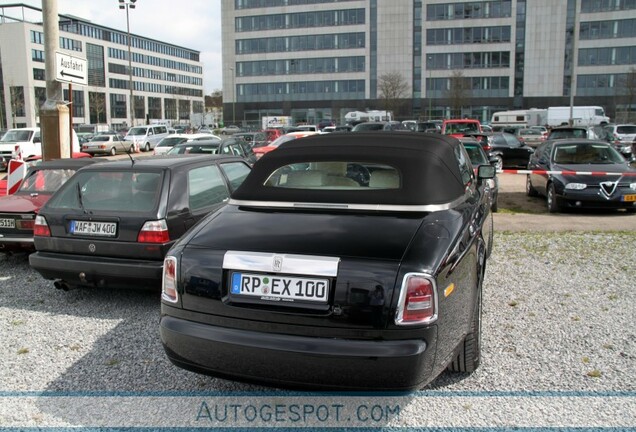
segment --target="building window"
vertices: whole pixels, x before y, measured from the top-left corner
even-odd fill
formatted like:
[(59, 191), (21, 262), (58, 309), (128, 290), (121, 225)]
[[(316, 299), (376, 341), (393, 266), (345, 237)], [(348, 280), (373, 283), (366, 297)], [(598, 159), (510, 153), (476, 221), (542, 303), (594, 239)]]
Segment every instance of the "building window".
[(45, 73), (45, 69), (34, 68), (33, 71), (33, 79), (36, 80), (45, 81), (46, 79)]
[(111, 118), (127, 118), (127, 105), (126, 101), (127, 99), (125, 94), (118, 94), (110, 93), (110, 104)]
[(101, 87), (105, 87), (106, 83), (105, 78), (105, 71), (104, 48), (105, 47), (88, 43), (86, 45), (86, 49), (88, 72), (87, 78), (89, 86)]
[(32, 60), (35, 62), (40, 62), (44, 63), (45, 61), (45, 55), (44, 51), (32, 49), (31, 51), (32, 53)]

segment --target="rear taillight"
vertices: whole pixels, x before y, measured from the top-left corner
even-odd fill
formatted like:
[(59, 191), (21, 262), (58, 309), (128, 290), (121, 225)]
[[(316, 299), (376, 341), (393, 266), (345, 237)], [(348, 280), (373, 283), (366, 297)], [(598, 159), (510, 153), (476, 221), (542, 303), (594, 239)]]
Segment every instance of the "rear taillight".
[(33, 230), (34, 228), (35, 221), (32, 219), (25, 219), (21, 220), (16, 220), (16, 228), (20, 230)]
[(491, 150), (493, 148), (488, 144), (482, 146), (485, 151), (487, 152)]
[(35, 220), (33, 229), (34, 233), (34, 237), (35, 236), (51, 237), (51, 233), (46, 220), (42, 215), (37, 215)]
[(175, 303), (178, 301), (177, 284), (177, 261), (176, 257), (168, 256), (164, 259), (162, 285), (162, 299), (168, 302)]
[(137, 238), (137, 242), (142, 243), (166, 243), (170, 241), (170, 239), (166, 222), (164, 219), (156, 221), (146, 221), (139, 233)]
[(400, 294), (395, 321), (397, 325), (404, 325), (427, 324), (437, 320), (437, 300), (436, 289), (434, 281), (426, 275), (417, 273), (408, 273), (404, 278)]

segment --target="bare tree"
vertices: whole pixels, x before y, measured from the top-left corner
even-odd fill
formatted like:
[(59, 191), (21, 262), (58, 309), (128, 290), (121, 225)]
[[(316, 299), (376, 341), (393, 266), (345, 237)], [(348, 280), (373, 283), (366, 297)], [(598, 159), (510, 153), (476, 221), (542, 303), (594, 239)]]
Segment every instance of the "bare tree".
[(629, 122), (634, 121), (632, 118), (632, 107), (636, 100), (636, 69), (633, 67), (631, 67), (625, 77), (623, 93), (627, 97), (627, 101), (625, 109), (625, 119), (621, 121)]
[(468, 79), (463, 75), (462, 71), (454, 71), (449, 80), (448, 97), (451, 109), (451, 116), (453, 117), (460, 118), (462, 113), (462, 107), (466, 104), (469, 87)]
[(206, 112), (211, 111), (215, 108), (222, 109), (223, 103), (223, 94), (221, 90), (218, 89), (213, 91), (211, 95), (205, 95), (205, 104)]
[(25, 117), (24, 107), (25, 109), (24, 87), (20, 86), (10, 86), (10, 103), (12, 114), (12, 122), (14, 129), (16, 126), (16, 117)]
[(89, 92), (89, 109), (90, 119), (91, 123), (106, 123), (106, 98), (104, 93)]
[(408, 95), (410, 88), (405, 78), (399, 72), (392, 72), (381, 75), (378, 79), (378, 89), (386, 111), (398, 112), (405, 99)]

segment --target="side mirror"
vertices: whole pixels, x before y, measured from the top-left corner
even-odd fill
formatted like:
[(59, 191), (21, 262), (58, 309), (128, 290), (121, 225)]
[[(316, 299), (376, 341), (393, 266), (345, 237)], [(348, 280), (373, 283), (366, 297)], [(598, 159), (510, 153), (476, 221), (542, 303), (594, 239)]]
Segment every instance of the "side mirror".
[(495, 177), (496, 173), (496, 169), (494, 166), (490, 165), (480, 165), (478, 169), (478, 180), (489, 179), (491, 179)]

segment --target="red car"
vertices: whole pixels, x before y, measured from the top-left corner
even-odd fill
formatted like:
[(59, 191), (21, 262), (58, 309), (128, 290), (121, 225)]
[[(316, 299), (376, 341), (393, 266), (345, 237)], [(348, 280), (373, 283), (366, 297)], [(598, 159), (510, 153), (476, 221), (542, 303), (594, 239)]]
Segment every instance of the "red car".
[(296, 132), (291, 132), (281, 136), (266, 146), (260, 147), (256, 147), (252, 148), (257, 160), (261, 158), (264, 154), (276, 149), (279, 146), (285, 142), (311, 135), (318, 134), (320, 132), (310, 131), (298, 131)]
[(479, 121), (472, 119), (451, 119), (443, 121), (441, 129), (441, 133), (446, 135), (450, 135), (457, 138), (462, 137), (468, 134), (477, 133), (481, 133), (482, 131), (481, 125)]
[(65, 159), (43, 162), (29, 168), (24, 180), (15, 194), (11, 195), (0, 196), (0, 251), (34, 250), (33, 235), (34, 220), (39, 210), (59, 187), (69, 179), (76, 171), (82, 167), (95, 162), (92, 158), (80, 158), (78, 159)]

